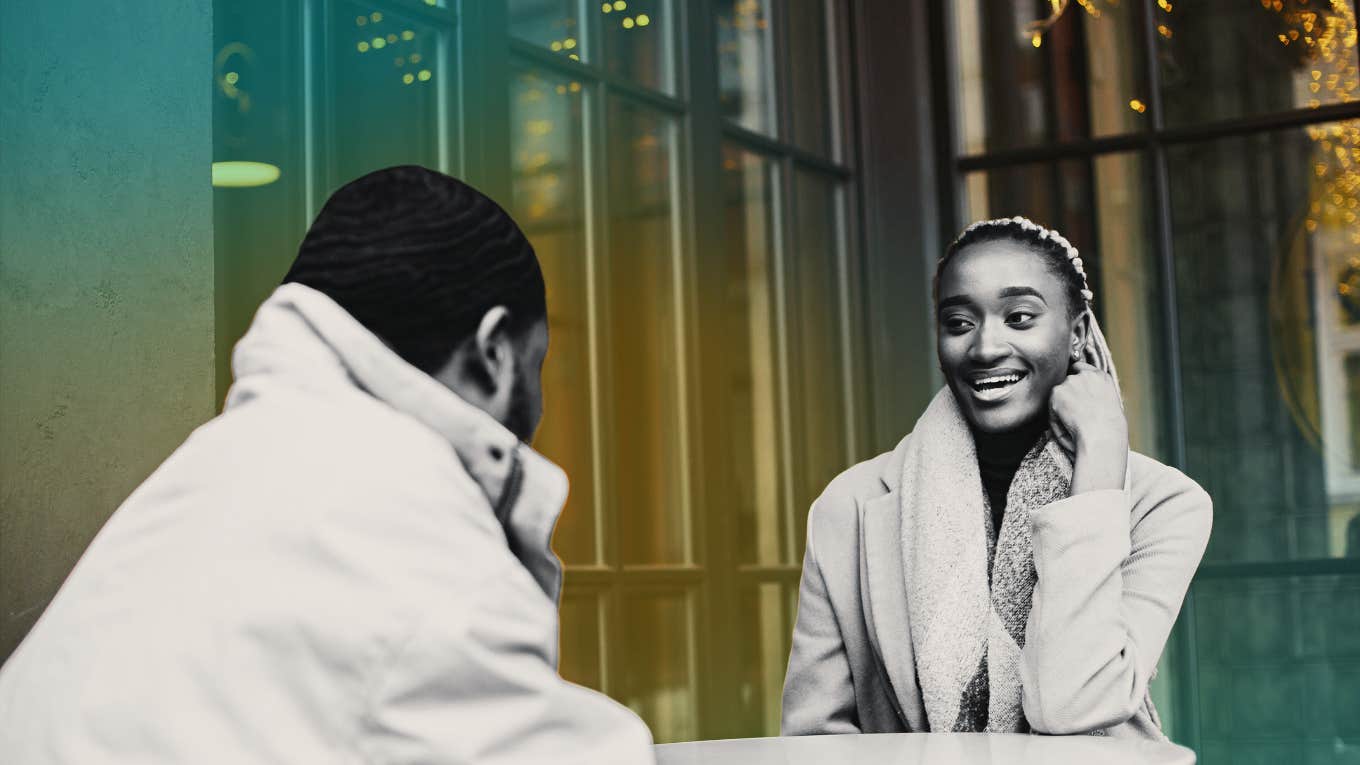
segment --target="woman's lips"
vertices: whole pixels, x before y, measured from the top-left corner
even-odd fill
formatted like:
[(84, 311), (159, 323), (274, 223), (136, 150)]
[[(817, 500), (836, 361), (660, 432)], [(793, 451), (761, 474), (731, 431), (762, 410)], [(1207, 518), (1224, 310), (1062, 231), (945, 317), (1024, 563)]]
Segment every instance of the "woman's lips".
[(973, 396), (977, 401), (985, 403), (993, 403), (1006, 400), (1027, 377), (1027, 373), (1008, 371), (1006, 372), (990, 373), (974, 377), (969, 383)]

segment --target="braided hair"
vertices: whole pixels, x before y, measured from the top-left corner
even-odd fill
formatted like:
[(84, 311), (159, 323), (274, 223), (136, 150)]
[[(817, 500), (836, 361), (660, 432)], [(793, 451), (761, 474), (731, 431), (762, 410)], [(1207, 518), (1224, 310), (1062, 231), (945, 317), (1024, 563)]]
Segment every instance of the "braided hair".
[(938, 304), (940, 278), (947, 264), (960, 251), (970, 245), (986, 242), (1004, 241), (1023, 245), (1043, 260), (1046, 266), (1063, 283), (1071, 319), (1086, 314), (1091, 334), (1081, 351), (1081, 360), (1109, 374), (1119, 390), (1118, 377), (1107, 342), (1092, 310), (1094, 294), (1089, 287), (1083, 261), (1076, 247), (1058, 232), (1044, 227), (1022, 216), (973, 222), (949, 245), (937, 264), (933, 286), (933, 300)]
[(370, 173), (338, 189), (325, 204), (301, 244), (297, 258), (283, 281), (305, 284), (327, 295), (385, 342), (403, 359), (430, 375), (442, 367), (465, 339), (473, 335), (486, 311), (498, 305), (508, 308), (511, 332), (521, 332), (546, 317), (545, 283), (534, 250), (515, 222), (499, 205), (472, 187), (448, 175), (417, 166), (398, 166)]

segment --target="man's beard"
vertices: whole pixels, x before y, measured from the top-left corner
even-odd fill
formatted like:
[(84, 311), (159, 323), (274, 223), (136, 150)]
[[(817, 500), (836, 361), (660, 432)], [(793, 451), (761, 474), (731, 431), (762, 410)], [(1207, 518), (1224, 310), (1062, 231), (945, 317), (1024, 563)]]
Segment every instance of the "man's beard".
[(504, 426), (526, 444), (531, 444), (537, 424), (534, 420), (530, 400), (526, 391), (522, 374), (515, 374), (506, 419)]

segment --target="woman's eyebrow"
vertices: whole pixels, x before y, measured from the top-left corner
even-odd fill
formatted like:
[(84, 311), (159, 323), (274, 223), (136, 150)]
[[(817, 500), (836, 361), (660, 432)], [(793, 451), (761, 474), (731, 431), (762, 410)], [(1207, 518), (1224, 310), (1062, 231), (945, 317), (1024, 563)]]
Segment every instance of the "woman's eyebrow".
[(937, 310), (941, 311), (947, 308), (957, 306), (969, 306), (973, 305), (973, 301), (965, 295), (955, 295), (943, 299), (939, 302)]
[(1022, 286), (1014, 286), (1001, 289), (997, 295), (1001, 298), (1005, 298), (1023, 296), (1032, 296), (1038, 298), (1047, 305), (1047, 301), (1041, 293), (1034, 288)]

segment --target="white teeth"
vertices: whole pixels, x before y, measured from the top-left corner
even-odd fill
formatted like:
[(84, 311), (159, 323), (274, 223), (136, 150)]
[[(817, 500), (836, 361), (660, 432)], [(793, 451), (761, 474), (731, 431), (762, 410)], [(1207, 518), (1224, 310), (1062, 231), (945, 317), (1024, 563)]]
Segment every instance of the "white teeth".
[(1019, 382), (1020, 376), (1016, 374), (1009, 374), (976, 380), (974, 384), (977, 385), (1009, 383)]

